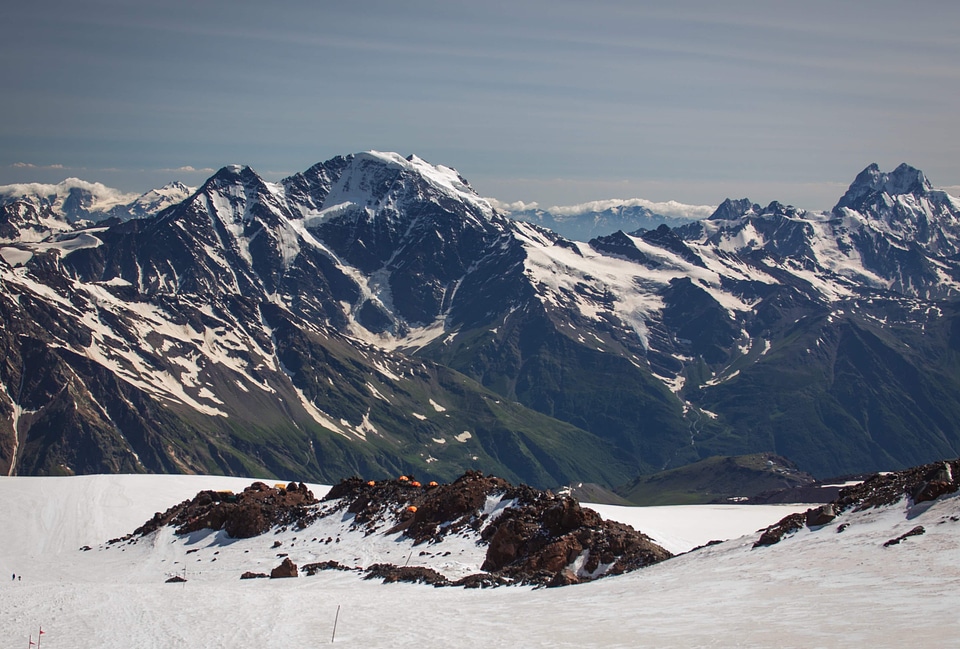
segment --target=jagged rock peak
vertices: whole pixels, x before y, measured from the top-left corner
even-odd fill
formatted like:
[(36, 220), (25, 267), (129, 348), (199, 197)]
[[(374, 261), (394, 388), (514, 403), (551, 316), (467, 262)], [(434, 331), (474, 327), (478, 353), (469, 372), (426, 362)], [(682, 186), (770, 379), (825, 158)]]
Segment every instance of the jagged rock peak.
[(880, 171), (879, 167), (876, 163), (872, 163), (859, 173), (844, 195), (837, 204), (835, 211), (845, 207), (855, 209), (872, 196), (879, 194), (885, 194), (892, 197), (907, 194), (923, 196), (929, 193), (933, 188), (921, 170), (915, 168), (905, 163), (901, 163), (896, 169), (888, 173)]
[(231, 164), (220, 168), (205, 184), (208, 184), (215, 181), (232, 183), (238, 179), (245, 180), (251, 178), (260, 178), (253, 169), (247, 165)]
[(727, 198), (721, 203), (713, 214), (709, 218), (709, 220), (736, 220), (751, 213), (756, 214), (760, 214), (762, 210), (759, 204), (752, 203), (748, 198), (738, 199), (733, 199)]

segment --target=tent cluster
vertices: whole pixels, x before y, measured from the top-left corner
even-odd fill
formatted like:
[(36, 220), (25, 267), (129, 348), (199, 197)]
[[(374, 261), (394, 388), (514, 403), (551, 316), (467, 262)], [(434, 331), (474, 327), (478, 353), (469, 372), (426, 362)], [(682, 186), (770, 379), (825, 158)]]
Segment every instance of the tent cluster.
[[(401, 475), (395, 480), (399, 483), (406, 486), (410, 486), (416, 488), (421, 488), (425, 486), (422, 483), (409, 476)], [(435, 481), (430, 481), (426, 486), (426, 488), (434, 488), (439, 486), (439, 483)], [(372, 487), (377, 485), (377, 481), (373, 480), (370, 480), (365, 483)]]

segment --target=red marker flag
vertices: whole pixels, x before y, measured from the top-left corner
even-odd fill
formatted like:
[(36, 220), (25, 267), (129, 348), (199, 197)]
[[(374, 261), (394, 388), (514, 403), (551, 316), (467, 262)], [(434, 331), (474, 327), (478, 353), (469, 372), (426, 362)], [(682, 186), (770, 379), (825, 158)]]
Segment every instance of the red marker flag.
[(45, 633), (42, 629), (42, 627), (40, 627), (39, 632), (40, 636), (41, 635)]

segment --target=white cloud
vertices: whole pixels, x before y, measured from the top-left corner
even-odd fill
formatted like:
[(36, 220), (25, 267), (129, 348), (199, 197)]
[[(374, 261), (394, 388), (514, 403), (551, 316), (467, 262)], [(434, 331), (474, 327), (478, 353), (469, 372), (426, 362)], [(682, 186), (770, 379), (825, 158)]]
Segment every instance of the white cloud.
[(46, 165), (36, 165), (31, 163), (17, 162), (9, 165), (14, 168), (25, 169), (52, 170), (61, 170), (66, 168), (65, 166), (60, 164)]
[(486, 201), (496, 210), (500, 212), (511, 213), (538, 209), (539, 205), (537, 202), (526, 202), (522, 201), (504, 202), (494, 198), (485, 198)]
[(0, 186), (0, 197), (9, 198), (14, 198), (34, 196), (44, 198), (56, 197), (63, 198), (69, 195), (70, 190), (76, 188), (89, 192), (94, 198), (94, 209), (106, 210), (114, 206), (129, 203), (139, 196), (135, 193), (126, 193), (114, 188), (110, 188), (98, 182), (90, 182), (74, 178), (68, 178), (58, 184), (31, 183), (20, 183)]
[[(621, 207), (643, 207), (657, 214), (664, 216), (697, 220), (709, 217), (716, 209), (716, 205), (690, 205), (675, 201), (657, 202), (639, 198), (631, 199), (613, 199), (593, 201), (574, 205), (549, 207), (543, 210), (555, 216), (565, 216), (569, 217)], [(536, 209), (540, 206), (535, 202), (527, 203), (523, 201), (517, 201), (508, 203), (492, 199), (487, 199), (496, 210), (512, 213)]]
[(675, 201), (655, 202), (640, 198), (624, 199), (614, 199), (593, 201), (576, 205), (564, 206), (553, 206), (546, 210), (552, 214), (560, 216), (575, 216), (591, 212), (598, 212), (619, 207), (642, 207), (660, 215), (674, 217), (692, 219), (701, 219), (709, 217), (716, 209), (716, 205), (690, 205)]

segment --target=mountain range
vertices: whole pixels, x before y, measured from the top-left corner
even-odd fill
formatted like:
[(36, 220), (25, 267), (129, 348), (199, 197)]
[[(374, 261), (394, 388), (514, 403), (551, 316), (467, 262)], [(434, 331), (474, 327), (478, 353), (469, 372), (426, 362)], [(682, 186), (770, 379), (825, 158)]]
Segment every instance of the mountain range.
[(920, 171), (905, 164), (888, 173), (872, 164), (859, 174), (831, 212), (809, 212), (775, 202), (763, 207), (746, 199), (724, 201), (709, 218), (682, 225), (608, 234), (580, 242), (498, 212), (453, 169), (390, 153), (368, 152), (334, 158), (273, 184), (245, 165), (224, 167), (196, 189), (170, 185), (150, 198), (125, 197), (102, 209), (94, 191), (4, 192), (0, 212), (0, 469), (10, 475), (121, 472), (228, 473), (333, 481), (343, 476), (408, 474), (446, 480), (474, 468), (545, 488), (581, 480), (609, 487), (712, 456), (771, 451), (818, 477), (908, 466), (957, 455), (960, 448), (960, 302), (960, 201), (934, 188)]
[(541, 208), (535, 204), (507, 204), (497, 201), (492, 201), (495, 208), (510, 218), (535, 224), (548, 229), (570, 240), (586, 242), (596, 237), (609, 235), (617, 231), (631, 232), (643, 229), (655, 229), (661, 225), (676, 227), (707, 217), (714, 211), (714, 207), (689, 205), (674, 202), (656, 203), (642, 199), (595, 201), (578, 205)]

